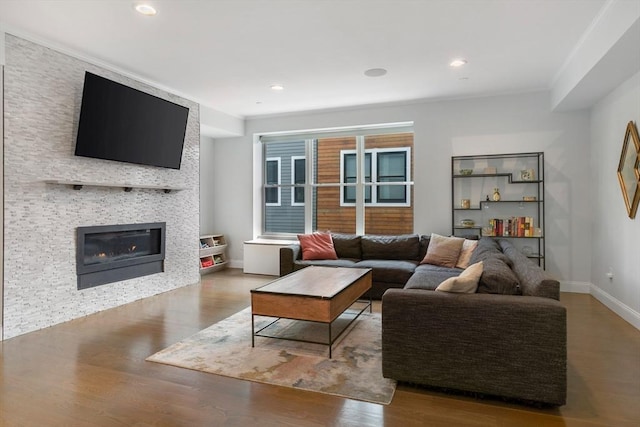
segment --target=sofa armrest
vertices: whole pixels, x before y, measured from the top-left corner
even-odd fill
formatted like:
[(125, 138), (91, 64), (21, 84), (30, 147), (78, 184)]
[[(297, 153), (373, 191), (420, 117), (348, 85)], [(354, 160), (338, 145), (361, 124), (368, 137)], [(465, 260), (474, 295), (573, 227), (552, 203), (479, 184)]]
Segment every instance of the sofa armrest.
[(300, 258), (301, 250), (299, 244), (293, 244), (280, 248), (280, 272), (280, 277), (284, 276), (294, 271), (294, 261)]
[(439, 387), (560, 405), (566, 402), (566, 309), (558, 301), (542, 297), (482, 294), (457, 294), (424, 290), (390, 289), (384, 295), (382, 301), (382, 337), (383, 375), (388, 378)]

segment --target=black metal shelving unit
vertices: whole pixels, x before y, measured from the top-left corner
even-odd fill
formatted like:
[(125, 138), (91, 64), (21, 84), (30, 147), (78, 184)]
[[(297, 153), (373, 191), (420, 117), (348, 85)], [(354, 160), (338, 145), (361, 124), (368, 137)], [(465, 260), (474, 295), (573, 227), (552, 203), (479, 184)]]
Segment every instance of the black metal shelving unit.
[[(546, 248), (545, 242), (544, 175), (544, 152), (539, 152), (459, 156), (451, 157), (451, 204), (452, 236), (483, 236), (509, 239), (513, 239), (515, 245), (528, 257), (544, 268)], [(505, 232), (504, 228), (491, 227), (488, 220), (495, 220), (499, 219), (508, 224), (521, 223), (521, 218), (532, 218), (533, 224), (527, 235), (523, 236), (523, 232), (513, 228)], [(501, 189), (501, 200), (493, 201), (491, 189), (496, 187)], [(461, 219), (471, 219), (475, 223), (471, 226), (461, 225)], [(470, 207), (464, 208), (461, 204), (461, 199), (470, 199)], [(472, 169), (470, 174), (459, 173), (465, 169)]]

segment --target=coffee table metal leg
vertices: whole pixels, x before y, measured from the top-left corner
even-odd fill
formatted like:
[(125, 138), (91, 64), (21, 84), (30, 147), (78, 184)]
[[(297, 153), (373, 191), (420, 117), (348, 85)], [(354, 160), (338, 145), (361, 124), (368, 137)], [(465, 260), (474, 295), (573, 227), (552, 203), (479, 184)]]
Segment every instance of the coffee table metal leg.
[(328, 335), (329, 353), (329, 357), (331, 360), (332, 356), (332, 344), (331, 327), (333, 322), (329, 322), (328, 325)]
[(251, 320), (251, 326), (252, 332), (251, 330), (252, 345), (252, 349), (255, 345), (255, 337), (254, 320), (254, 316), (252, 313)]

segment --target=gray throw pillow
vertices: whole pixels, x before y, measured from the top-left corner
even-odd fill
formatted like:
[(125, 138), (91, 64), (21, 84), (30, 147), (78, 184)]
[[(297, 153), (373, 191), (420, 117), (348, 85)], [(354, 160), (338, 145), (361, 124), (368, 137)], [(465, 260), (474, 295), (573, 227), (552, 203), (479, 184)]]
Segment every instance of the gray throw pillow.
[(487, 257), (483, 262), (483, 272), (478, 285), (477, 293), (503, 294), (506, 295), (521, 295), (520, 283), (516, 275), (506, 263), (500, 257)]

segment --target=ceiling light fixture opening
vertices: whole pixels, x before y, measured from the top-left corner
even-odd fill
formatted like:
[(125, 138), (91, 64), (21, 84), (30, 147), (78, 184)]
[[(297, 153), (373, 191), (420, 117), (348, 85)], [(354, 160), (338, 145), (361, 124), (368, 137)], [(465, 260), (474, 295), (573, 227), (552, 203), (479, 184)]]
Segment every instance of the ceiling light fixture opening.
[(276, 91), (280, 91), (284, 90), (284, 86), (281, 84), (273, 84), (269, 87), (273, 90)]
[(365, 71), (364, 72), (365, 75), (369, 77), (378, 77), (383, 76), (387, 74), (387, 70), (383, 68), (372, 68)]
[(466, 64), (467, 64), (467, 60), (463, 59), (454, 59), (449, 65), (452, 67), (460, 67)]
[(153, 16), (157, 14), (157, 13), (156, 9), (152, 6), (148, 4), (138, 4), (136, 5), (135, 6), (135, 10), (140, 13), (146, 16)]

